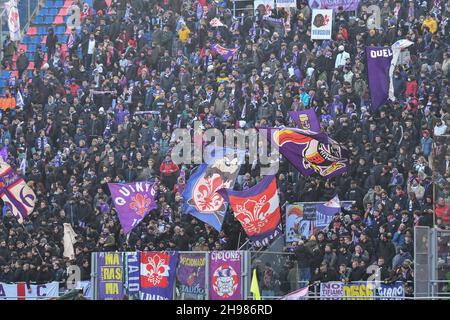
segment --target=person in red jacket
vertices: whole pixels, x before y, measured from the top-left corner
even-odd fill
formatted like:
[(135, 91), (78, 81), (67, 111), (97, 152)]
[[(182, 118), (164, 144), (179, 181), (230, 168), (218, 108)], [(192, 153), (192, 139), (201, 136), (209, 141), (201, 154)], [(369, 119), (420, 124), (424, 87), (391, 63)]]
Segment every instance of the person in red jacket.
[(162, 182), (171, 190), (173, 190), (174, 185), (176, 181), (177, 175), (179, 168), (177, 164), (172, 160), (169, 154), (165, 157), (165, 158), (163, 162), (161, 163), (160, 168)]
[(413, 97), (417, 97), (418, 84), (414, 76), (409, 76), (407, 80), (405, 93), (405, 98), (408, 98), (412, 93)]
[(439, 197), (436, 206), (436, 211), (435, 209), (437, 219), (439, 219), (441, 220), (443, 225), (450, 225), (450, 207), (449, 205), (445, 203), (445, 201), (443, 197)]

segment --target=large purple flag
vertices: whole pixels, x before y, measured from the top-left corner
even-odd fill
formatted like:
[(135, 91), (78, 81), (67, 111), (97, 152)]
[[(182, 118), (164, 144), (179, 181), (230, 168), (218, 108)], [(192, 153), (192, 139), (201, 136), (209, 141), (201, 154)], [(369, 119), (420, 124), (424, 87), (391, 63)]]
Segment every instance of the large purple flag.
[(279, 197), (277, 191), (276, 178), (273, 176), (266, 176), (254, 186), (248, 190), (240, 191), (236, 191), (229, 189), (222, 189), (218, 191), (230, 204), (236, 218), (241, 224), (255, 247), (260, 247), (269, 245), (272, 241), (282, 234), (281, 219), (279, 204)]
[(358, 8), (360, 1), (361, 0), (308, 0), (308, 3), (311, 9), (334, 9), (336, 10), (340, 7), (342, 7), (344, 11), (356, 11)]
[(130, 232), (133, 228), (137, 226), (142, 219), (152, 210), (158, 208), (154, 198), (156, 193), (155, 189), (153, 188), (153, 184), (146, 182), (132, 182), (134, 183), (119, 184), (109, 183), (108, 186), (123, 229), (126, 234)]
[(33, 212), (36, 200), (36, 196), (31, 188), (26, 183), (24, 179), (10, 166), (0, 158), (0, 197), (3, 201), (10, 209), (12, 213), (17, 219), (19, 223), (23, 223), (25, 218)]
[(299, 128), (305, 130), (309, 130), (315, 132), (320, 132), (320, 124), (316, 114), (314, 110), (312, 109), (305, 109), (307, 110), (299, 111), (290, 111), (289, 113), (290, 117), (294, 120), (298, 127)]
[(387, 102), (389, 95), (389, 71), (392, 58), (393, 55), (390, 47), (366, 47), (366, 53), (368, 69), (369, 86), (371, 99), (371, 110), (375, 112), (378, 111), (381, 106)]
[(270, 134), (270, 141), (278, 145), (280, 153), (284, 155), (291, 163), (292, 165), (304, 175), (309, 175), (316, 173), (325, 178), (331, 178), (347, 171), (348, 163), (348, 150), (343, 147), (324, 133), (320, 133), (294, 128), (272, 129), (269, 130)]

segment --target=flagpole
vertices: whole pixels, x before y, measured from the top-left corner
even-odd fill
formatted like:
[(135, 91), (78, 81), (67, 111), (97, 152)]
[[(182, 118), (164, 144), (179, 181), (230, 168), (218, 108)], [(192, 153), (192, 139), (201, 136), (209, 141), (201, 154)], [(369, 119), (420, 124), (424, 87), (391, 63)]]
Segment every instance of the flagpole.
[(241, 231), (240, 231), (238, 239), (237, 248), (238, 251), (240, 247), (240, 245)]

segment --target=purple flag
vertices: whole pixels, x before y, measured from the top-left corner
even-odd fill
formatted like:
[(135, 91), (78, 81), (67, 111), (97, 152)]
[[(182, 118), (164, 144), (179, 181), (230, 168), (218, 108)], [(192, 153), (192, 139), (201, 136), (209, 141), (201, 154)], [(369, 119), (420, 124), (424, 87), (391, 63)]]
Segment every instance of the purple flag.
[(218, 192), (230, 203), (236, 218), (241, 224), (255, 247), (260, 247), (269, 245), (271, 241), (282, 234), (281, 219), (279, 204), (279, 199), (277, 191), (276, 178), (273, 176), (266, 176), (253, 187), (243, 191), (234, 191), (230, 189), (222, 189)]
[(6, 146), (4, 146), (0, 151), (0, 155), (5, 163), (6, 162), (7, 162), (8, 155), (8, 151)]
[(132, 182), (134, 183), (119, 184), (109, 183), (108, 186), (123, 229), (126, 234), (130, 232), (133, 228), (137, 226), (142, 219), (152, 210), (158, 208), (154, 198), (156, 193), (155, 189), (153, 188), (153, 184), (146, 182)]
[(100, 300), (118, 300), (122, 299), (123, 295), (123, 274), (122, 253), (116, 252), (98, 252), (97, 255), (97, 298)]
[(140, 272), (140, 296), (141, 300), (173, 300), (173, 288), (179, 252), (141, 252), (140, 255), (141, 261)]
[(340, 6), (342, 7), (344, 11), (356, 11), (358, 8), (360, 1), (361, 0), (308, 0), (309, 5), (311, 9), (333, 9), (337, 10)]
[(234, 55), (236, 52), (237, 54), (238, 48), (234, 48), (230, 49), (223, 47), (217, 44), (212, 45), (212, 49), (222, 56), (225, 60), (227, 60)]
[(214, 251), (210, 253), (210, 300), (238, 300), (242, 299), (241, 286), (241, 255), (239, 251)]
[(177, 271), (177, 280), (179, 289), (183, 300), (204, 300), (206, 295), (205, 284), (206, 259), (206, 255), (202, 253), (180, 253), (179, 259), (179, 263)]
[(304, 175), (309, 175), (316, 173), (325, 178), (330, 178), (346, 172), (348, 164), (348, 150), (338, 144), (337, 142), (330, 138), (324, 133), (319, 133), (295, 128), (273, 129), (269, 129), (271, 142), (278, 145), (280, 153), (284, 155), (291, 163), (292, 165)]
[(371, 108), (374, 112), (378, 111), (381, 106), (387, 102), (389, 95), (389, 71), (392, 58), (393, 55), (390, 47), (366, 47), (366, 53), (368, 69), (369, 86), (371, 99)]
[(305, 109), (307, 110), (299, 111), (290, 111), (289, 113), (290, 117), (294, 120), (298, 127), (299, 128), (305, 130), (309, 130), (315, 132), (320, 132), (320, 124), (316, 114), (314, 110), (312, 109)]
[(17, 219), (19, 223), (23, 223), (24, 219), (33, 212), (36, 200), (36, 196), (33, 190), (28, 186), (23, 178), (5, 162), (0, 161), (0, 197), (6, 205), (10, 208), (12, 213)]

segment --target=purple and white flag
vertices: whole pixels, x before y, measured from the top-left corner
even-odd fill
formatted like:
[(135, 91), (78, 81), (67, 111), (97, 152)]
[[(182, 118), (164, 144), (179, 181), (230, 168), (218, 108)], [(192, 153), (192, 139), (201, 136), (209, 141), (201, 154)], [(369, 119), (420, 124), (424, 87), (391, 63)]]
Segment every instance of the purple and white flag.
[(6, 163), (0, 158), (0, 196), (4, 202), (11, 210), (13, 214), (18, 220), (19, 223), (23, 223), (23, 221), (28, 215), (32, 213), (35, 205), (36, 197), (32, 189), (28, 186), (23, 178)]
[(305, 130), (309, 130), (315, 132), (320, 132), (320, 124), (316, 114), (314, 110), (312, 109), (305, 109), (307, 110), (299, 111), (290, 111), (289, 113), (290, 117), (294, 120), (298, 127), (299, 128)]
[(134, 182), (123, 184), (109, 183), (108, 186), (123, 229), (126, 234), (130, 232), (133, 228), (137, 226), (142, 219), (152, 210), (158, 208), (155, 199), (156, 192), (151, 183), (147, 182)]
[(366, 52), (368, 69), (369, 85), (371, 100), (371, 108), (374, 112), (378, 111), (381, 106), (386, 103), (389, 97), (389, 87), (390, 83), (389, 78), (389, 71), (393, 54), (390, 47), (367, 47)]
[(309, 7), (312, 9), (332, 9), (336, 10), (340, 7), (342, 7), (344, 11), (356, 11), (358, 8), (360, 1), (361, 0), (308, 0)]
[(215, 45), (212, 45), (212, 49), (222, 56), (225, 60), (227, 60), (231, 57), (232, 57), (237, 53), (238, 49), (239, 48), (233, 48), (231, 49), (223, 47), (217, 44), (213, 44)]
[(316, 173), (325, 178), (330, 178), (346, 172), (348, 167), (348, 150), (332, 139), (328, 137), (325, 133), (319, 133), (308, 130), (294, 128), (272, 129), (270, 130), (270, 141), (278, 146), (280, 153), (284, 155), (291, 164), (304, 175), (309, 175)]

